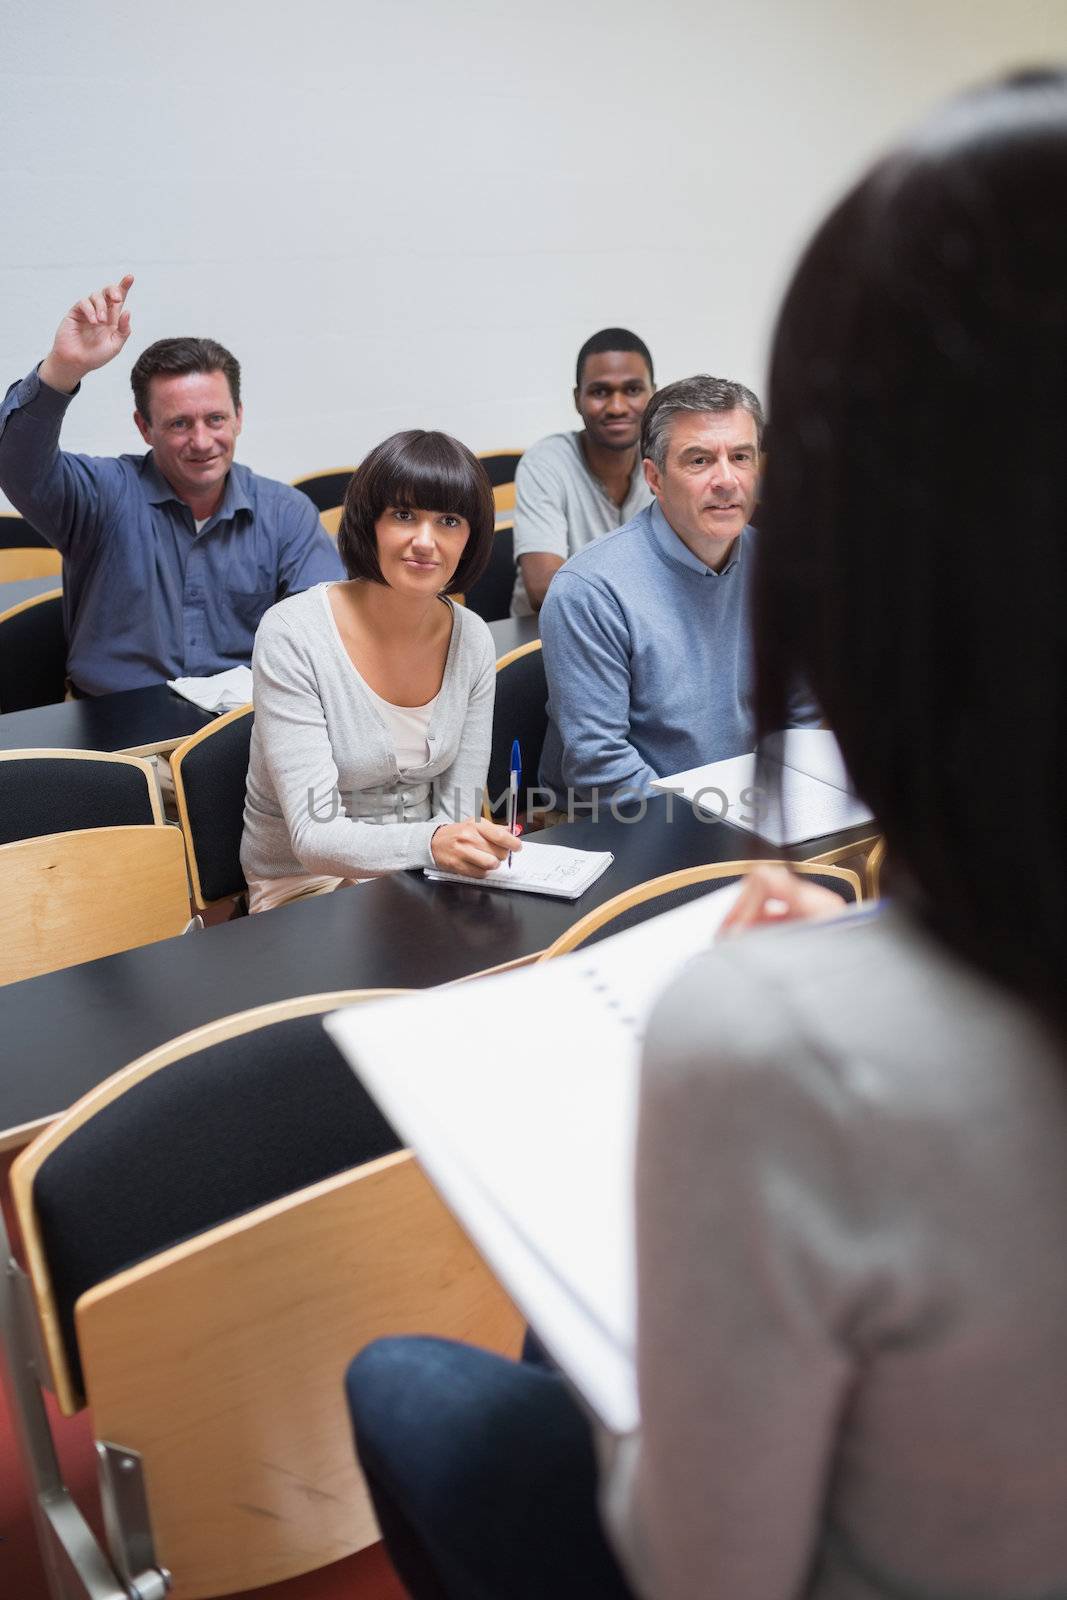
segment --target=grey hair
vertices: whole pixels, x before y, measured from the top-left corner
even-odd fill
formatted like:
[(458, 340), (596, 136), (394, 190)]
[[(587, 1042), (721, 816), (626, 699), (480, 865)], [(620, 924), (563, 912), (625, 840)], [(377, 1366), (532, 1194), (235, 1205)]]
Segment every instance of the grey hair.
[(756, 425), (757, 449), (762, 446), (765, 421), (760, 401), (752, 391), (740, 383), (702, 374), (666, 385), (652, 396), (643, 414), (640, 443), (642, 456), (650, 459), (661, 472), (666, 462), (668, 434), (673, 417), (681, 413), (727, 412), (741, 408), (751, 415)]

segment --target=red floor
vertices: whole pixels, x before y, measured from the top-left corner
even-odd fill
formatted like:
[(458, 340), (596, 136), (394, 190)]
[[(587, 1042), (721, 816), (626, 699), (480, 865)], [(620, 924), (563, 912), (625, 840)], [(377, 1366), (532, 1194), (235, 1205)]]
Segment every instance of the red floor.
[[(44, 1577), (37, 1550), (21, 1466), (17, 1458), (6, 1403), (0, 1391), (0, 1597), (4, 1600), (48, 1600)], [(333, 1600), (405, 1600), (405, 1592), (393, 1573), (381, 1546), (377, 1546), (300, 1578), (245, 1593), (245, 1600)], [(93, 1514), (95, 1471), (90, 1435), (85, 1414), (66, 1420), (53, 1411), (53, 1427), (65, 1480), (89, 1520), (100, 1530)]]

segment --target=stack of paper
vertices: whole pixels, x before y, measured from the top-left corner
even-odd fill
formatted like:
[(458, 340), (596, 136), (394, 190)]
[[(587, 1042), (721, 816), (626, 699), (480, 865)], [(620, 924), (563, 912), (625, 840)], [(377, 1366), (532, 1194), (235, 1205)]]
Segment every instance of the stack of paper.
[(537, 842), (525, 841), (521, 850), (512, 855), (510, 868), (506, 861), (478, 880), (429, 868), (425, 869), (425, 877), (434, 880), (478, 885), (490, 888), (542, 894), (569, 900), (576, 899), (603, 874), (614, 858), (612, 852), (595, 852)]
[(636, 1428), (634, 1164), (640, 1054), (646, 1021), (654, 1003), (689, 958), (708, 946), (739, 890), (733, 884), (590, 947), (541, 966), (445, 990), (350, 1008), (326, 1019), (326, 1027), (389, 1120), (413, 1148), (431, 1180), (560, 1366), (605, 1425), (620, 1435)]
[(238, 666), (214, 675), (203, 677), (184, 677), (168, 681), (168, 686), (204, 711), (220, 714), (252, 702), (253, 682), (251, 669), (247, 666)]
[(778, 847), (802, 843), (874, 821), (871, 811), (854, 793), (837, 741), (828, 730), (796, 729), (775, 736), (767, 743), (780, 785), (778, 798), (757, 790), (757, 761), (754, 753), (717, 762), (656, 780), (655, 788), (680, 794), (697, 807)]

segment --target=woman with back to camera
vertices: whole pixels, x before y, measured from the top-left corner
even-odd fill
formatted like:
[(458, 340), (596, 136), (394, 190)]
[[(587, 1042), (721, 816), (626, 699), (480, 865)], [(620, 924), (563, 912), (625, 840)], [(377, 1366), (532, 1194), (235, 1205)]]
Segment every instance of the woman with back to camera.
[(258, 630), (253, 657), (255, 717), (250, 756), (241, 857), (253, 912), (385, 872), (425, 865), (480, 878), (519, 845), (506, 830), (479, 817), (490, 752), (496, 655), (487, 626), (479, 617), (446, 598), (446, 591), (469, 588), (488, 562), (494, 527), (494, 503), (485, 471), (464, 445), (442, 433), (413, 430), (393, 435), (371, 451), (348, 485), (338, 543), (349, 581), (320, 586), (283, 601), (268, 612)]
[[(1067, 628), (1067, 77), (1029, 74), (950, 103), (869, 174), (822, 226), (790, 287), (775, 341), (771, 388), (774, 440), (762, 505), (756, 630), (761, 733), (778, 728), (795, 673), (812, 682), (858, 786), (884, 826), (899, 897), (878, 915), (743, 933), (695, 961), (657, 1006), (646, 1037), (637, 1164), (639, 1435), (605, 1451), (600, 1491), (618, 1563), (596, 1526), (591, 1432), (556, 1374), (455, 1346), (398, 1341), (370, 1347), (349, 1372), (356, 1436), (391, 1547), (415, 1597), (642, 1596), (654, 1600), (1036, 1600), (1067, 1595), (1067, 1138)], [(773, 875), (751, 883), (734, 926), (822, 908)]]

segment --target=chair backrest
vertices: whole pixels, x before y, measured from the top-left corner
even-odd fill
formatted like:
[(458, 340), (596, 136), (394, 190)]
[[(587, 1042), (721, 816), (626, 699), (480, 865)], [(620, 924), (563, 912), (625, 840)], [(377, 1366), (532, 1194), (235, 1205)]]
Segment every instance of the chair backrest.
[(478, 459), (482, 464), (494, 489), (514, 483), (516, 470), (523, 453), (522, 449), (499, 449), (478, 453)]
[(339, 993), (284, 1002), (207, 1025), (153, 1052), (103, 1084), (21, 1154), (10, 1178), (57, 1395), (66, 1413), (79, 1405), (82, 1371), (96, 1435), (142, 1453), (156, 1556), (175, 1576), (175, 1596), (186, 1600), (269, 1584), (337, 1559), (378, 1537), (355, 1460), (341, 1396), (344, 1368), (359, 1348), (381, 1334), (412, 1330), (471, 1338), (511, 1351), (518, 1345), (519, 1319), (321, 1027), (322, 1013), (374, 994)]
[(29, 546), (0, 548), (0, 583), (57, 576), (62, 573), (62, 559), (59, 553), (52, 549)]
[(52, 749), (31, 749), (0, 752), (0, 845), (37, 836), (98, 827), (161, 825), (164, 821), (154, 771), (146, 760), (129, 755)]
[(320, 521), (328, 536), (336, 543), (338, 536), (343, 510), (343, 505), (337, 505), (320, 512)]
[(16, 513), (2, 512), (0, 516), (0, 551), (17, 548), (53, 549), (45, 539), (22, 517)]
[(488, 622), (505, 619), (509, 616), (515, 577), (515, 568), (513, 550), (513, 525), (510, 521), (496, 525), (489, 563), (484, 574), (465, 592), (465, 605)]
[(0, 613), (0, 714), (63, 701), (66, 687), (66, 642), (61, 588), (26, 600)]
[(515, 508), (515, 474), (523, 452), (516, 449), (499, 449), (480, 453), (478, 457), (486, 471), (493, 489), (495, 508), (498, 516)]
[(255, 714), (250, 704), (230, 712), (183, 742), (171, 755), (171, 769), (179, 818), (185, 840), (194, 904), (201, 911), (221, 900), (239, 895), (247, 888), (239, 860), (251, 733)]
[(545, 961), (623, 931), (645, 920), (738, 880), (759, 865), (783, 866), (836, 893), (848, 904), (859, 903), (864, 899), (860, 876), (848, 869), (815, 863), (800, 863), (777, 861), (737, 860), (684, 869), (657, 877), (623, 892), (586, 914), (561, 935), (538, 959)]
[(874, 899), (880, 898), (882, 893), (882, 879), (885, 869), (887, 848), (885, 838), (880, 836), (867, 857), (865, 869), (868, 895)]
[(164, 826), (122, 826), (61, 832), (0, 845), (0, 983), (9, 983), (183, 933), (189, 921), (189, 901), (183, 844), (178, 830)]
[(292, 486), (298, 489), (308, 497), (320, 512), (337, 507), (343, 502), (349, 482), (355, 471), (355, 467), (345, 467), (338, 469), (328, 469), (304, 476), (292, 481)]
[(510, 773), (510, 755), (513, 740), (519, 740), (522, 761), (522, 784), (519, 797), (520, 815), (527, 815), (532, 802), (529, 791), (537, 787), (540, 758), (547, 726), (547, 691), (541, 642), (535, 640), (508, 653), (497, 662), (496, 692), (490, 761), (487, 782), (486, 809), (499, 819), (505, 812)]

